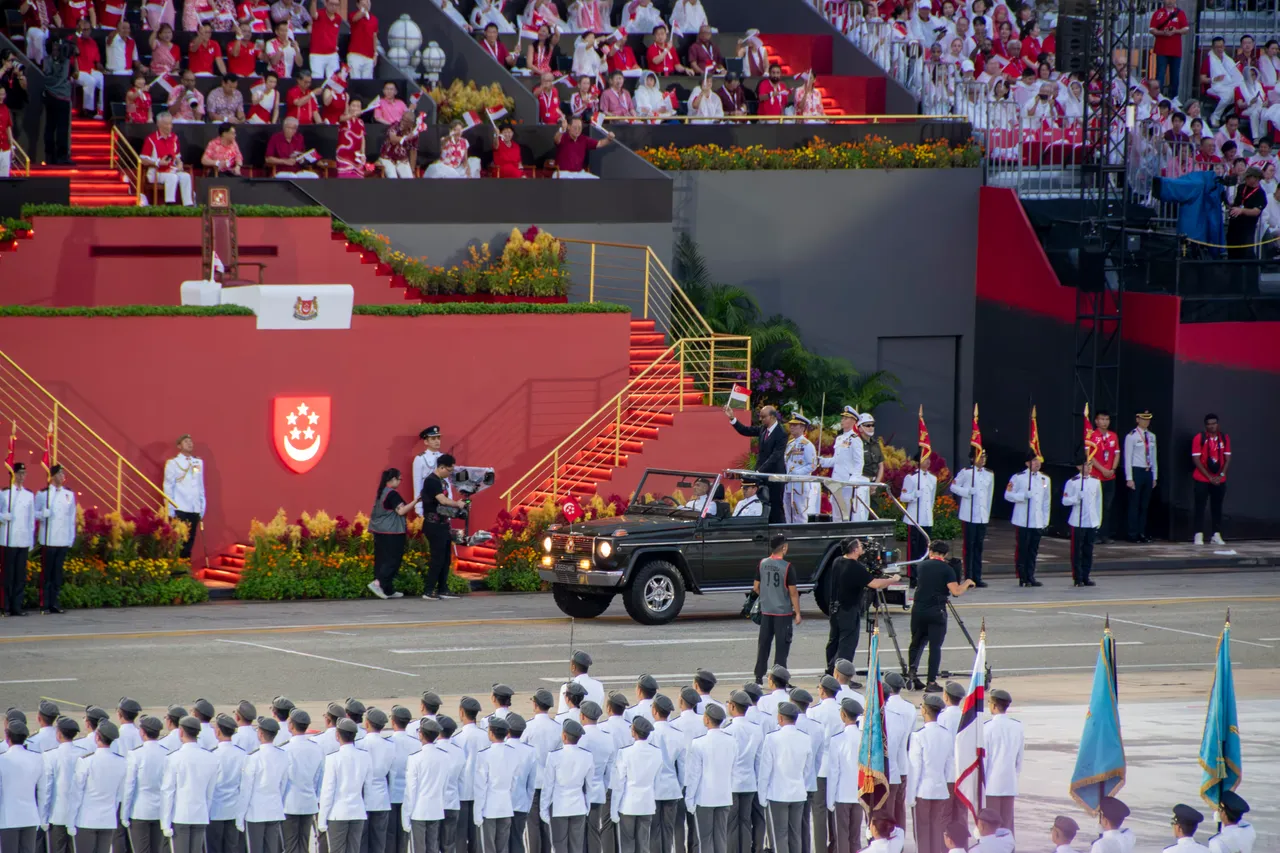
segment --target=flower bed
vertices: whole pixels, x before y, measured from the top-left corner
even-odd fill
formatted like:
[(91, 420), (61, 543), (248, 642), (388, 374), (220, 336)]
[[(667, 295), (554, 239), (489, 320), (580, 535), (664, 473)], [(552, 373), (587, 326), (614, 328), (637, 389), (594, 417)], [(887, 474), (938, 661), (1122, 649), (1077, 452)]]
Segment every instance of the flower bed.
[(495, 83), (480, 87), (473, 81), (463, 81), (456, 79), (447, 88), (435, 87), (428, 94), (437, 105), (438, 121), (443, 124), (461, 118), (468, 113), (474, 112), (483, 117), (489, 108), (500, 106), (511, 112), (515, 108), (514, 99), (505, 95), (500, 85)]
[[(937, 479), (932, 532), (934, 539), (952, 540), (961, 537), (961, 526), (958, 517), (958, 503), (948, 490), (952, 475), (943, 457), (936, 452), (929, 455), (928, 469)], [(885, 469), (884, 479), (895, 496), (900, 496), (905, 478), (917, 470), (917, 466), (906, 451), (886, 444), (882, 441)], [(877, 490), (872, 497), (872, 508), (882, 518), (892, 518), (896, 520), (895, 537), (905, 542), (907, 535), (907, 525), (902, 520), (902, 511), (881, 490)]]
[(478, 302), (504, 300), (521, 301), (532, 299), (549, 302), (567, 302), (569, 274), (564, 262), (564, 247), (552, 235), (533, 226), (524, 232), (513, 229), (498, 258), (494, 260), (488, 243), (470, 247), (468, 260), (459, 265), (448, 267), (428, 265), (426, 257), (413, 258), (391, 247), (389, 237), (370, 230), (357, 230), (335, 220), (333, 229), (352, 246), (363, 252), (368, 262), (385, 264), (392, 273), (403, 280), (403, 286), (416, 290), (424, 301), (443, 302), (465, 297)]
[(978, 167), (981, 162), (981, 149), (973, 142), (954, 147), (944, 140), (912, 144), (894, 144), (882, 137), (870, 136), (863, 140), (832, 145), (820, 139), (811, 140), (801, 147), (786, 149), (770, 149), (763, 146), (725, 147), (716, 145), (674, 146), (639, 149), (636, 153), (658, 168), (667, 171), (787, 170), (792, 169), (819, 170), (914, 168), (955, 168)]

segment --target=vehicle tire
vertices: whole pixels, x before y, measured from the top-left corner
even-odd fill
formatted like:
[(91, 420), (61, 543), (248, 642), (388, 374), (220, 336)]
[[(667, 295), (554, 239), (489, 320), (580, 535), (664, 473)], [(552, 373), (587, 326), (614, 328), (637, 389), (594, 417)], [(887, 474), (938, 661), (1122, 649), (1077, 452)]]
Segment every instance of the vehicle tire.
[(613, 594), (598, 595), (577, 593), (567, 586), (562, 584), (552, 584), (553, 599), (561, 611), (570, 617), (587, 619), (599, 616), (607, 610), (613, 599)]
[(674, 620), (681, 610), (685, 599), (685, 588), (682, 576), (676, 566), (666, 560), (654, 560), (643, 565), (634, 574), (629, 587), (624, 594), (624, 601), (628, 614), (637, 622), (648, 625), (662, 625)]

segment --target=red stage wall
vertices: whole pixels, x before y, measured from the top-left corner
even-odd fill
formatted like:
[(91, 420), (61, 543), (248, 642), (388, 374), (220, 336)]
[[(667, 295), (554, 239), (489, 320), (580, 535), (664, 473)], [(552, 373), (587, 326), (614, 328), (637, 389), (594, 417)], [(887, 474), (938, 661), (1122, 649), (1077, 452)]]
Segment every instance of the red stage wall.
[[(154, 304), (180, 305), (180, 283), (201, 278), (202, 219), (198, 217), (135, 218), (37, 217), (32, 240), (18, 242), (16, 253), (0, 253), (0, 277), (5, 283), (0, 299), (5, 304), (76, 306)], [(391, 288), (389, 276), (376, 276), (375, 265), (361, 263), (359, 254), (347, 252), (345, 242), (332, 240), (330, 220), (324, 217), (238, 219), (238, 240), (243, 260), (266, 263), (265, 284), (352, 284), (357, 304), (383, 304), (404, 302), (404, 288)], [(257, 267), (245, 267), (241, 275), (256, 281)], [(174, 249), (185, 249), (187, 256), (172, 256)], [(275, 254), (261, 254), (263, 249), (274, 250)]]
[[(497, 468), (498, 484), (476, 500), (476, 528), (491, 524), (501, 492), (620, 389), (628, 378), (629, 314), (539, 316), (508, 315), (400, 318), (356, 316), (350, 331), (258, 332), (251, 317), (179, 318), (0, 318), (0, 338), (5, 352), (157, 483), (178, 435), (191, 432), (206, 466), (209, 512), (205, 528), (210, 552), (245, 538), (251, 518), (268, 520), (282, 505), (292, 517), (319, 509), (349, 517), (371, 508), (380, 470), (393, 464), (409, 475), (421, 428), (439, 423), (445, 434), (444, 446), (464, 464)], [(270, 419), (274, 396), (328, 394), (332, 401), (332, 442), (319, 463), (307, 475), (292, 474), (275, 454)], [(434, 358), (443, 367), (428, 367), (429, 353), (445, 353)]]

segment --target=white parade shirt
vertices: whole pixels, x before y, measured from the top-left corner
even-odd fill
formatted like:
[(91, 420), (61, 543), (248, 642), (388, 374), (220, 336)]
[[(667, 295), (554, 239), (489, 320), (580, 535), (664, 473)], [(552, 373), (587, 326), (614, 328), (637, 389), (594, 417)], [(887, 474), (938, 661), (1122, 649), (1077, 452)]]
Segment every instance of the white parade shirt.
[(474, 821), (478, 825), (485, 819), (511, 818), (514, 814), (513, 795), (519, 763), (514, 746), (505, 742), (493, 743), (478, 752), (475, 757), (474, 800)]
[(663, 765), (655, 781), (655, 797), (660, 800), (673, 800), (682, 797), (681, 783), (686, 765), (686, 743), (683, 734), (671, 727), (668, 721), (656, 721), (654, 725), (654, 731), (648, 736), (648, 742), (658, 747), (663, 758)]
[(71, 823), (72, 789), (76, 765), (83, 753), (71, 741), (58, 744), (57, 748), (42, 754), (46, 782), (49, 793), (41, 824), (66, 826)]
[[(219, 757), (214, 753), (203, 749), (196, 743), (184, 742), (182, 747), (167, 756), (162, 784), (162, 803), (160, 821), (162, 830), (171, 830), (174, 824), (207, 825), (214, 817), (211, 811), (219, 775)], [(227, 743), (225, 747), (243, 755), (241, 751)], [(239, 789), (239, 772), (235, 778), (237, 794)], [(224, 819), (231, 819), (235, 815), (229, 814)]]
[(994, 713), (985, 724), (982, 732), (986, 754), (984, 768), (986, 782), (985, 793), (991, 796), (1018, 796), (1018, 778), (1021, 768), (1024, 745), (1023, 724), (1005, 714)]
[(570, 817), (588, 814), (587, 791), (594, 768), (592, 755), (574, 744), (565, 744), (562, 748), (549, 754), (545, 770), (543, 794), (540, 801), (541, 816), (543, 821), (549, 823), (552, 817)]
[(544, 713), (538, 713), (528, 721), (526, 729), (521, 739), (525, 743), (533, 747), (537, 752), (535, 763), (536, 772), (535, 781), (535, 789), (542, 789), (544, 785), (547, 756), (562, 743), (561, 725)]
[(949, 800), (951, 795), (947, 786), (955, 777), (954, 739), (948, 731), (934, 721), (925, 723), (922, 729), (911, 734), (909, 739), (906, 802), (911, 805), (916, 799), (939, 800)]
[(1247, 822), (1242, 820), (1236, 824), (1223, 826), (1220, 832), (1209, 839), (1208, 846), (1211, 853), (1252, 853), (1256, 837), (1255, 829)]
[[(571, 680), (581, 685), (586, 691), (586, 700), (593, 701), (603, 709), (607, 703), (603, 684), (585, 673), (580, 673)], [(563, 713), (569, 709), (566, 696), (567, 683), (560, 688), (560, 701), (558, 712)]]
[[(213, 792), (209, 807), (209, 821), (235, 820), (239, 799), (243, 772), (248, 756), (244, 750), (229, 741), (219, 741), (210, 752), (217, 761)], [(180, 750), (186, 747), (185, 742)]]
[(256, 823), (282, 821), (285, 815), (284, 804), (290, 766), (290, 758), (283, 750), (273, 744), (262, 744), (248, 756), (243, 771), (237, 811), (237, 825), (242, 826), (248, 822)]
[(814, 761), (812, 739), (793, 725), (784, 725), (777, 731), (765, 737), (760, 763), (758, 788), (757, 793), (762, 805), (772, 802), (792, 803), (806, 801), (808, 797), (807, 780), (811, 774)]
[(444, 804), (447, 790), (451, 787), (456, 789), (463, 767), (463, 759), (459, 752), (437, 743), (427, 744), (417, 753), (411, 756), (407, 764), (405, 798), (401, 814), (401, 822), (404, 832), (411, 832), (411, 821), (439, 821), (445, 818)]
[(907, 738), (914, 729), (917, 716), (917, 709), (912, 703), (898, 695), (892, 695), (884, 703), (884, 719), (886, 738), (886, 756), (888, 760), (887, 776), (890, 783), (901, 783), (907, 774), (908, 758)]
[(435, 471), (437, 461), (442, 454), (441, 451), (426, 450), (414, 458), (413, 465), (413, 495), (416, 506), (415, 511), (421, 514), (421, 504), (419, 500), (425, 480), (429, 475)]
[(294, 736), (281, 748), (290, 760), (284, 803), (285, 814), (310, 815), (318, 812), (318, 799), (322, 781), (325, 753), (309, 736)]
[(919, 526), (929, 528), (933, 523), (933, 510), (936, 496), (937, 478), (929, 472), (918, 471), (906, 476), (903, 482), (901, 500), (907, 512), (907, 516), (915, 520)]
[(40, 530), (38, 540), (42, 545), (53, 547), (69, 547), (74, 544), (76, 532), (76, 504), (74, 492), (68, 488), (51, 486), (35, 495), (35, 517), (40, 520)]
[(145, 741), (141, 746), (126, 755), (126, 770), (121, 814), (129, 820), (158, 821), (161, 813), (163, 776), (168, 753), (159, 741)]
[(180, 454), (166, 462), (164, 473), (164, 492), (173, 503), (169, 505), (169, 515), (173, 516), (176, 511), (192, 513), (202, 516), (206, 514), (206, 501), (203, 477), (203, 461), (197, 457)]
[(344, 744), (335, 753), (326, 756), (317, 823), (319, 831), (326, 832), (329, 820), (352, 821), (362, 821), (367, 819), (367, 812), (362, 794), (372, 772), (372, 763), (368, 752), (358, 748), (353, 744)]
[(49, 785), (41, 755), (30, 751), (23, 745), (14, 745), (0, 756), (0, 829), (12, 829), (38, 826), (48, 807)]
[(91, 829), (116, 829), (118, 821), (118, 812), (122, 797), (126, 767), (125, 759), (108, 748), (98, 748), (91, 754), (82, 758), (77, 762), (73, 787), (72, 825), (78, 828)]
[[(468, 722), (459, 729), (451, 739), (452, 743), (462, 749), (464, 756), (464, 771), (461, 781), (459, 797), (463, 801), (472, 801), (476, 798), (474, 792), (476, 754), (487, 748), (490, 742), (487, 736), (474, 722)], [(369, 808), (374, 808), (371, 802)]]
[(763, 515), (763, 506), (757, 495), (752, 495), (738, 502), (734, 509), (733, 517), (759, 517)]
[(663, 757), (660, 748), (645, 740), (635, 742), (630, 746), (619, 750), (613, 776), (611, 807), (611, 817), (616, 823), (622, 814), (637, 816), (652, 815), (656, 812), (656, 779), (663, 765)]
[(531, 810), (532, 803), (535, 792), (536, 768), (535, 763), (536, 751), (533, 747), (518, 740), (508, 738), (506, 742), (513, 747), (518, 765), (515, 782), (512, 792), (513, 809), (518, 812), (526, 814)]
[(729, 807), (733, 801), (733, 771), (737, 758), (737, 743), (729, 734), (720, 729), (708, 729), (705, 735), (694, 740), (688, 752), (689, 760), (685, 778), (686, 788), (686, 803), (690, 811), (697, 807)]
[(395, 749), (389, 780), (389, 797), (392, 804), (401, 804), (404, 800), (405, 780), (408, 758), (421, 750), (421, 744), (419, 740), (411, 735), (406, 731), (393, 731), (386, 739)]
[(1049, 477), (1039, 472), (1032, 473), (1029, 468), (1012, 476), (1004, 494), (1005, 499), (1013, 504), (1012, 523), (1016, 526), (1042, 530), (1048, 526), (1051, 503), (1051, 482)]
[(601, 729), (597, 725), (583, 721), (584, 734), (580, 739), (578, 745), (593, 756), (593, 772), (588, 792), (589, 802), (593, 805), (603, 805), (606, 800), (606, 793), (609, 787), (609, 775), (617, 755), (618, 749), (610, 733)]
[(24, 488), (14, 487), (0, 491), (0, 546), (19, 548), (30, 548), (34, 545), (35, 503), (33, 494)]
[(828, 742), (832, 738), (844, 730), (844, 724), (841, 718), (841, 708), (834, 698), (826, 698), (809, 708), (806, 715), (821, 726), (823, 733), (822, 747), (818, 754), (819, 761), (818, 765), (817, 776), (824, 779), (828, 776), (827, 765)]
[(732, 773), (732, 789), (734, 793), (744, 793), (755, 792), (758, 788), (758, 763), (763, 740), (763, 733), (760, 726), (744, 717), (730, 718), (722, 729), (735, 740), (737, 751)]
[(958, 515), (959, 520), (963, 522), (984, 524), (989, 523), (993, 492), (993, 473), (985, 468), (975, 469), (971, 466), (960, 470), (950, 485), (950, 491), (961, 499)]
[(1068, 522), (1071, 527), (1100, 528), (1103, 506), (1101, 484), (1097, 478), (1085, 478), (1078, 475), (1067, 483), (1062, 500), (1063, 505), (1071, 508)]
[(834, 810), (836, 803), (858, 803), (860, 799), (859, 776), (859, 754), (861, 734), (855, 725), (844, 726), (840, 733), (830, 739), (827, 751), (827, 810)]

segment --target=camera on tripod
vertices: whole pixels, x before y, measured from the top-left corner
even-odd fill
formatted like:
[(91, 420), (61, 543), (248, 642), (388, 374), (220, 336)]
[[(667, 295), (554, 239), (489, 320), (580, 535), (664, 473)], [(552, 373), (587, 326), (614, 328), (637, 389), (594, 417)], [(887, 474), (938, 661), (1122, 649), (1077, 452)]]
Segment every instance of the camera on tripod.
[(482, 530), (470, 535), (469, 529), (471, 498), (476, 494), (494, 485), (496, 481), (494, 468), (456, 466), (452, 475), (453, 488), (465, 498), (466, 504), (463, 508), (441, 506), (438, 511), (441, 516), (452, 519), (460, 519), (466, 521), (466, 530), (452, 530), (452, 536), (456, 544), (473, 546), (492, 540), (492, 533)]

